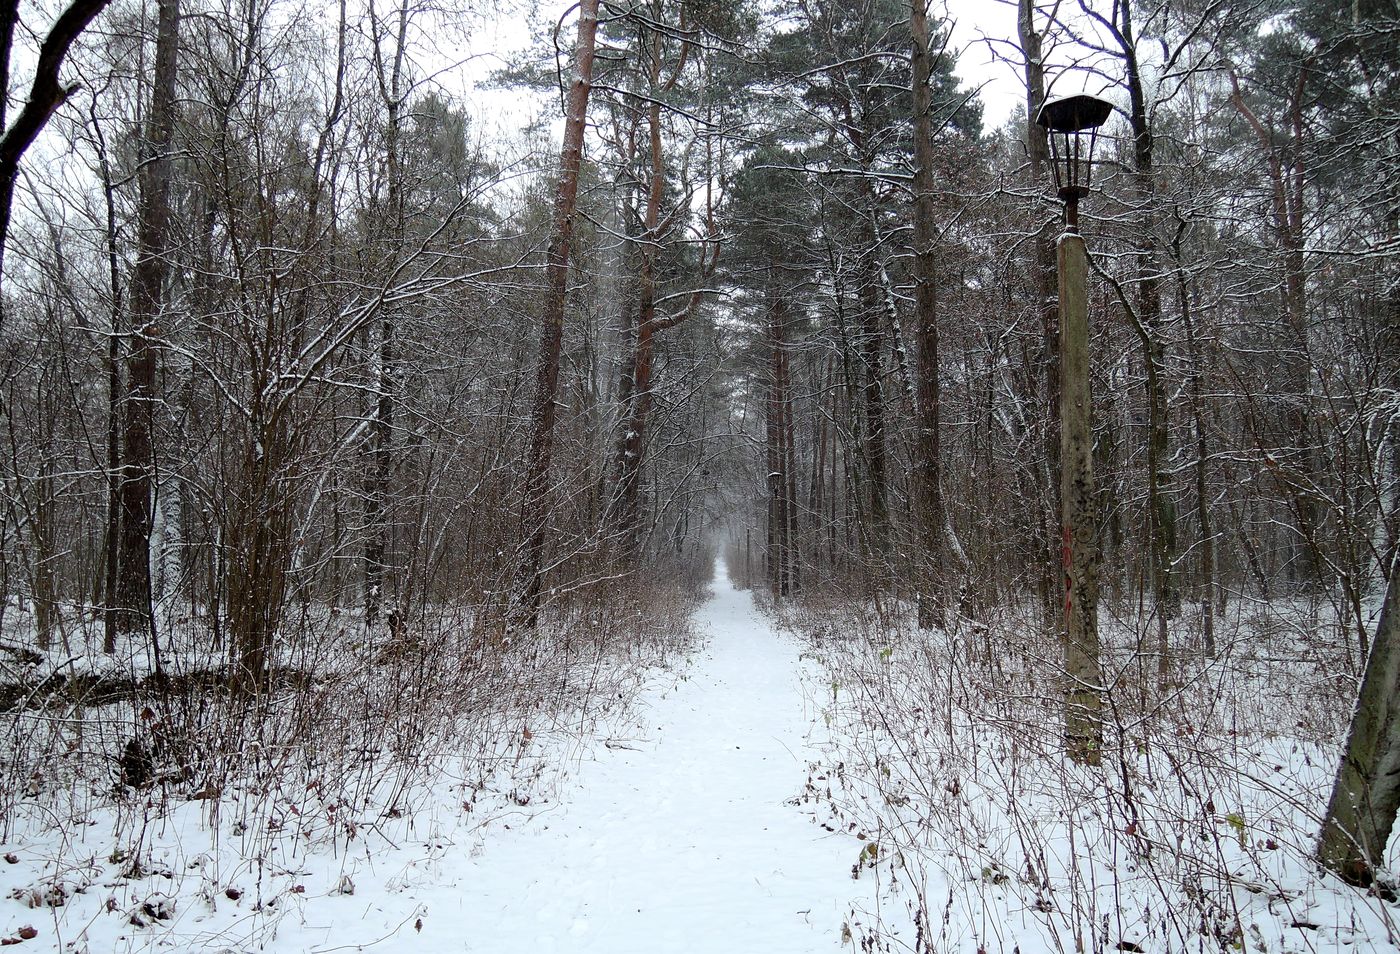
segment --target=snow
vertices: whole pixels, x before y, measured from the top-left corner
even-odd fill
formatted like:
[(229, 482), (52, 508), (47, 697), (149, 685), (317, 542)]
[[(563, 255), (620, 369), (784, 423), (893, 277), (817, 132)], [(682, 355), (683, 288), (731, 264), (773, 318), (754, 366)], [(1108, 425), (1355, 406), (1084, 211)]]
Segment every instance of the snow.
[[(712, 594), (695, 621), (710, 637), (684, 668), (658, 671), (636, 705), (602, 726), (590, 743), (565, 727), (524, 732), (513, 762), (489, 784), (468, 783), (470, 765), (444, 769), (409, 814), (361, 825), (353, 839), (309, 835), (313, 793), (226, 795), (222, 801), (98, 808), (73, 825), (17, 832), (0, 854), (14, 852), (18, 861), (0, 867), (0, 934), (8, 938), (29, 924), (40, 932), (23, 951), (117, 952), (156, 949), (211, 952), (393, 950), (403, 943), (423, 952), (770, 952), (838, 952), (854, 894), (866, 887), (850, 873), (864, 845), (816, 824), (797, 802), (812, 762), (816, 714), (803, 692), (812, 679), (795, 645), (757, 614), (749, 595), (733, 588), (721, 563)], [(145, 873), (124, 877), (129, 861), (112, 855), (123, 831), (140, 830)], [(283, 805), (276, 821), (249, 814), (253, 805)]]
[[(100, 954), (153, 950), (223, 954), (411, 949), (426, 952), (822, 954), (848, 950), (1069, 951), (1224, 949), (1291, 952), (1392, 949), (1395, 909), (1316, 870), (1308, 855), (1335, 762), (1335, 687), (1294, 662), (1295, 680), (1227, 649), (1143, 721), (1119, 725), (1101, 770), (1072, 765), (1062, 757), (1057, 697), (1042, 684), (1054, 638), (1035, 630), (990, 635), (932, 631), (893, 627), (854, 604), (808, 602), (783, 609), (784, 625), (809, 634), (802, 640), (778, 630), (729, 579), (724, 565), (693, 622), (703, 642), (669, 642), (670, 656), (598, 656), (588, 686), (551, 717), (525, 703), (504, 703), (495, 718), (411, 749), (408, 772), (363, 762), (361, 779), (330, 779), (325, 760), (301, 776), (293, 764), (200, 800), (160, 786), (114, 799), (94, 790), (63, 801), (58, 777), (38, 779), (0, 847), (0, 938), (22, 939), (23, 950)], [(1255, 638), (1248, 643), (1278, 659), (1301, 658)]]
[(591, 952), (715, 951), (816, 952), (838, 950), (855, 849), (847, 839), (830, 835), (786, 802), (802, 788), (806, 734), (811, 725), (796, 676), (797, 652), (754, 613), (750, 597), (732, 587), (722, 569), (712, 599), (702, 608), (699, 621), (712, 636), (707, 650), (676, 687), (652, 700), (636, 738), (606, 747), (580, 773), (578, 786), (555, 813), (509, 838), (492, 838), (454, 886), (438, 886), (420, 896), (434, 917), (435, 930), (423, 932), (424, 950)]
[(1117, 623), (1101, 628), (1115, 685), (1115, 718), (1106, 728), (1102, 767), (1078, 766), (1065, 758), (1054, 669), (1055, 634), (997, 623), (995, 630), (916, 630), (914, 608), (883, 606), (883, 614), (849, 603), (787, 610), (793, 626), (811, 634), (810, 655), (822, 661), (830, 681), (830, 740), (818, 771), (829, 781), (803, 797), (831, 809), (830, 824), (870, 833), (878, 859), (867, 875), (888, 887), (851, 927), (861, 950), (1019, 951), (1023, 954), (1060, 954), (1074, 950), (1309, 952), (1395, 950), (1397, 907), (1321, 872), (1310, 856), (1335, 769), (1338, 708), (1334, 666), (1314, 670), (1298, 647), (1265, 655), (1288, 661), (1278, 672), (1242, 650), (1270, 648), (1254, 633), (1236, 656), (1233, 637), (1218, 659), (1180, 663), (1188, 678), (1145, 711), (1133, 709), (1132, 632)]

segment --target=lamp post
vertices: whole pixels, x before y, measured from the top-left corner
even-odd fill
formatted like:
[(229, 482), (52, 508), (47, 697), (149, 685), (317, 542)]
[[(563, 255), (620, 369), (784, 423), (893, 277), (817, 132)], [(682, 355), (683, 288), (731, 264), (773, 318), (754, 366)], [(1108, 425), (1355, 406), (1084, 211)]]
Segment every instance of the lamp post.
[(1061, 509), (1064, 610), (1063, 649), (1067, 683), (1065, 717), (1067, 755), (1082, 764), (1098, 765), (1102, 740), (1102, 675), (1097, 620), (1099, 552), (1092, 459), (1092, 415), (1089, 370), (1088, 267), (1086, 246), (1079, 232), (1078, 201), (1090, 192), (1092, 158), (1099, 128), (1111, 114), (1113, 104), (1087, 94), (1047, 100), (1037, 114), (1036, 122), (1047, 130), (1057, 190), (1065, 209), (1065, 229), (1058, 242), (1061, 394)]

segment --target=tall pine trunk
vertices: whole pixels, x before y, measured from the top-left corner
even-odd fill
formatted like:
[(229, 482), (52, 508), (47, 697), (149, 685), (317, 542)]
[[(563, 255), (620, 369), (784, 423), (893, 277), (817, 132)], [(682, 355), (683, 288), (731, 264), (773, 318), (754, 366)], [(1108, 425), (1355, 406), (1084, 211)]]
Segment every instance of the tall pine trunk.
[(547, 254), (546, 275), (547, 284), (537, 359), (531, 425), (531, 437), (522, 510), (524, 547), (516, 581), (512, 623), (533, 629), (538, 620), (542, 592), (544, 552), (551, 508), (549, 490), (563, 333), (568, 286), (570, 251), (586, 122), (587, 106), (592, 84), (599, 0), (581, 0), (576, 48), (576, 76), (569, 90), (559, 173), (552, 216), (552, 235)]
[[(615, 528), (624, 557), (629, 563), (635, 560), (640, 542), (640, 488), (642, 459), (652, 398), (651, 391), (656, 308), (656, 254), (664, 174), (661, 133), (661, 106), (653, 100), (648, 111), (650, 164), (651, 168), (640, 254), (638, 313), (634, 347), (626, 374), (631, 386), (630, 400), (625, 407), (624, 433), (621, 441), (614, 506)], [(653, 53), (653, 86), (659, 69), (658, 50)]]

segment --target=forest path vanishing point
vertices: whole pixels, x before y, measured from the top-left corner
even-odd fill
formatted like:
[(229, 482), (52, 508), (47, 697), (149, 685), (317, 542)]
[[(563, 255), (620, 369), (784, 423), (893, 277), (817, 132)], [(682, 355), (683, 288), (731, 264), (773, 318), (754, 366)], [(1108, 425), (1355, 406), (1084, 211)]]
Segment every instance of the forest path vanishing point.
[[(469, 896), (453, 950), (641, 954), (759, 951), (772, 954), (840, 951), (841, 927), (853, 889), (850, 873), (854, 843), (824, 830), (787, 801), (801, 791), (806, 772), (805, 739), (817, 715), (803, 699), (797, 649), (756, 612), (749, 594), (734, 588), (721, 561), (710, 598), (698, 611), (697, 621), (710, 638), (677, 687), (644, 702), (645, 736), (627, 747), (598, 748), (597, 763), (582, 765), (576, 789), (564, 795), (560, 813), (535, 820), (519, 837), (488, 841), (475, 882), (462, 885)], [(440, 931), (457, 919), (442, 906), (431, 920)]]

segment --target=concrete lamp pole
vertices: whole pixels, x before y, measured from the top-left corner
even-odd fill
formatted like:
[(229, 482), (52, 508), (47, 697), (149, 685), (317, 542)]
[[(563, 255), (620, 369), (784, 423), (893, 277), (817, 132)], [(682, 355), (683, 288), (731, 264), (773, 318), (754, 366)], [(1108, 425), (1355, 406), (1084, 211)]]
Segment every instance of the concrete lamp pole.
[(1088, 268), (1086, 245), (1079, 232), (1078, 203), (1089, 191), (1097, 131), (1113, 110), (1109, 102), (1087, 94), (1045, 101), (1035, 121), (1047, 130), (1057, 188), (1065, 208), (1065, 229), (1058, 242), (1061, 394), (1061, 511), (1064, 600), (1065, 731), (1067, 756), (1081, 764), (1098, 765), (1102, 743), (1102, 673), (1097, 625), (1099, 546), (1092, 458), (1093, 447), (1089, 357)]

